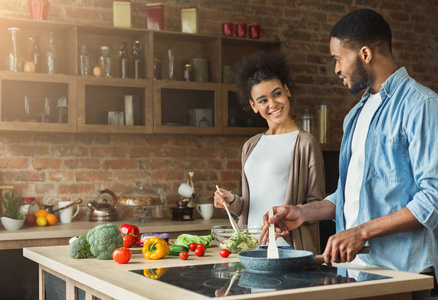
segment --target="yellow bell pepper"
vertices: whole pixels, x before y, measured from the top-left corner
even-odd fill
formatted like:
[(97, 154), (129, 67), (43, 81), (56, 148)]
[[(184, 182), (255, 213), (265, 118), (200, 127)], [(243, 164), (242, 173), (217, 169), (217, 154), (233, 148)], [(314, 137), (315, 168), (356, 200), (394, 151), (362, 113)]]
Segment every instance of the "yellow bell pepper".
[(162, 276), (167, 272), (168, 268), (158, 268), (156, 269), (144, 269), (144, 275), (149, 278), (154, 279), (158, 279)]
[(154, 237), (155, 238), (151, 238), (144, 240), (143, 245), (142, 252), (145, 258), (153, 260), (163, 258), (167, 255), (169, 254), (170, 250), (165, 240), (160, 238)]

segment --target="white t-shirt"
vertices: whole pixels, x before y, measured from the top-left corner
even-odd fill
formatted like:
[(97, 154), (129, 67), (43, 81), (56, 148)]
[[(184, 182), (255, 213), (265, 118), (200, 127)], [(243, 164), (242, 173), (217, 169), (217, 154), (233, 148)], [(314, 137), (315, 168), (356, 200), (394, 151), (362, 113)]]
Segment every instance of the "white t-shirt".
[[(364, 170), (365, 148), (365, 143), (371, 121), (382, 100), (379, 92), (376, 94), (370, 94), (361, 111), (356, 124), (351, 145), (351, 149), (352, 153), (348, 169), (345, 187), (345, 195), (344, 214), (346, 223), (346, 229), (352, 228), (358, 225), (357, 221), (359, 210), (359, 202), (360, 190), (362, 185)], [(353, 259), (353, 263), (358, 263), (365, 264), (357, 255), (354, 261)]]
[[(264, 214), (273, 206), (279, 206), (285, 204), (286, 195), (290, 173), (290, 168), (294, 148), (299, 131), (294, 131), (289, 133), (272, 135), (262, 135), (262, 136), (245, 163), (244, 169), (248, 182), (250, 193), (250, 198), (248, 220), (248, 225), (262, 225)], [(277, 246), (289, 246), (283, 238), (277, 238)]]

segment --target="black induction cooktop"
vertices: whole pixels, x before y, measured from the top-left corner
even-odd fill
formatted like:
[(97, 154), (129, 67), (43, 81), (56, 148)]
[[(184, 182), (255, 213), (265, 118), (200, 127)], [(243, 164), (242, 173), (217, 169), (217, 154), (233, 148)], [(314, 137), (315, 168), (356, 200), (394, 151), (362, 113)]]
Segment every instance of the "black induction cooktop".
[(151, 280), (157, 280), (210, 297), (228, 296), (299, 288), (347, 283), (364, 281), (385, 279), (389, 277), (363, 272), (357, 271), (353, 274), (346, 269), (326, 266), (315, 266), (309, 267), (299, 272), (263, 274), (249, 272), (238, 262), (213, 264), (155, 269), (150, 269), (130, 270), (133, 272)]

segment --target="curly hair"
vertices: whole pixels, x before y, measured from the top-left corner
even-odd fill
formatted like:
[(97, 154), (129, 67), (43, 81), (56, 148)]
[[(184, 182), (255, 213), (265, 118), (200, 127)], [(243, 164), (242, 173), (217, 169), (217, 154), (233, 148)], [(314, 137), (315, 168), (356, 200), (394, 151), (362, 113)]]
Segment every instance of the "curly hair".
[(291, 77), (290, 68), (286, 60), (281, 57), (279, 53), (275, 52), (260, 51), (252, 54), (246, 57), (240, 62), (236, 63), (233, 67), (233, 79), (238, 90), (239, 98), (239, 102), (243, 109), (247, 111), (252, 111), (249, 100), (253, 100), (251, 96), (251, 91), (253, 86), (259, 84), (260, 82), (267, 81), (274, 79), (278, 79), (282, 85), (286, 84), (291, 94), (294, 88), (294, 83)]
[(368, 46), (377, 50), (383, 53), (392, 53), (391, 40), (392, 42), (392, 34), (390, 26), (380, 14), (370, 9), (359, 9), (350, 12), (343, 17), (335, 24), (330, 33), (330, 37), (338, 38), (342, 43), (342, 45), (355, 51), (359, 50), (364, 46)]

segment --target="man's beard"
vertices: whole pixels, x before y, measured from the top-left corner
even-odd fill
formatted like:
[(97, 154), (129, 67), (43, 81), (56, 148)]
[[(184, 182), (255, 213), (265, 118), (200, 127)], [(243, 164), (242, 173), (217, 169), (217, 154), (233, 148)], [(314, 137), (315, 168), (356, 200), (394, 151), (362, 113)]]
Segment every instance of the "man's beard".
[(359, 57), (357, 57), (356, 62), (356, 66), (354, 71), (351, 76), (350, 80), (351, 84), (351, 87), (349, 88), (350, 94), (355, 95), (370, 85), (374, 77), (368, 74), (363, 66), (361, 61)]

